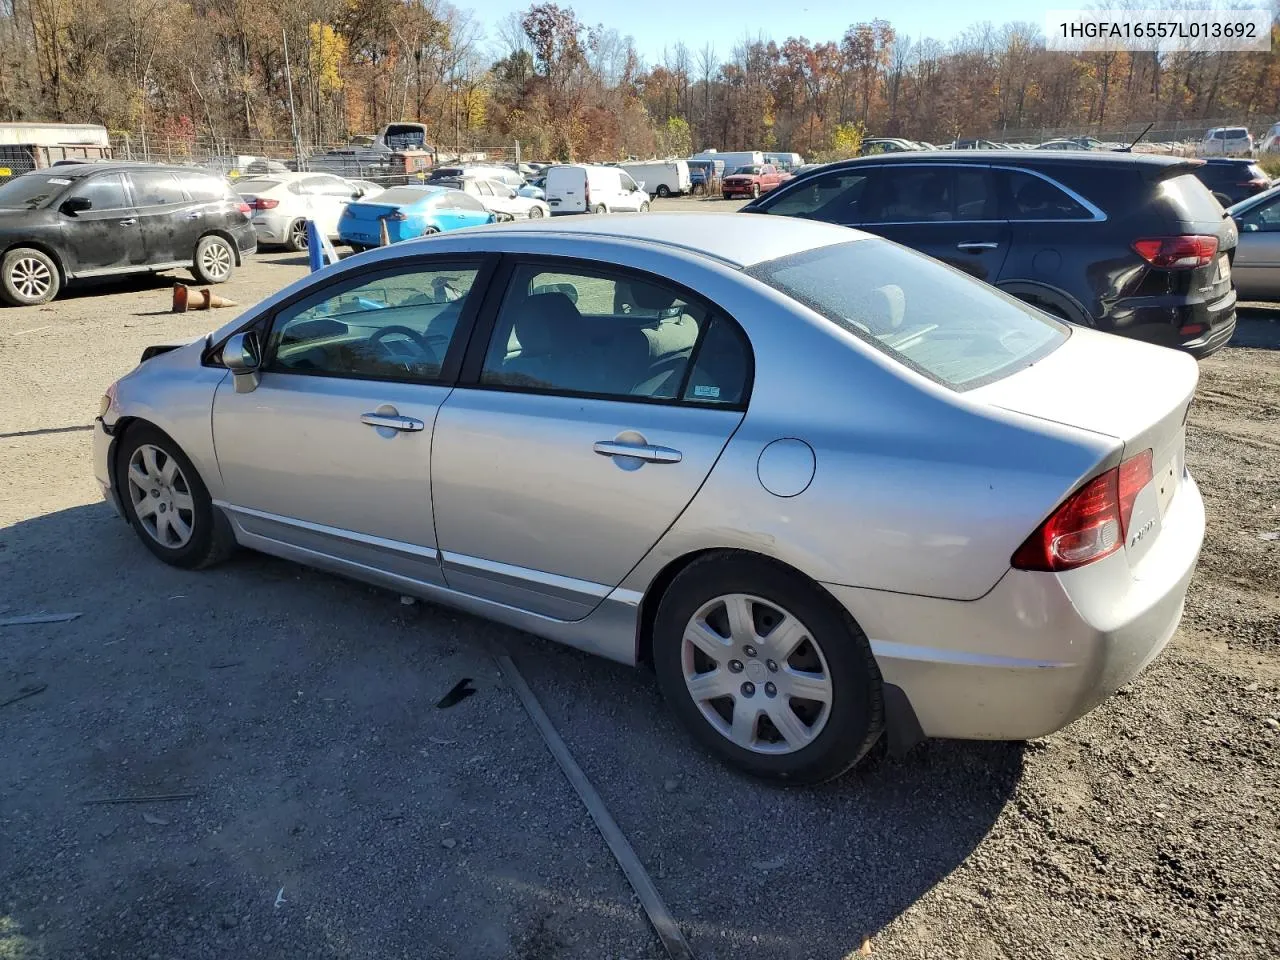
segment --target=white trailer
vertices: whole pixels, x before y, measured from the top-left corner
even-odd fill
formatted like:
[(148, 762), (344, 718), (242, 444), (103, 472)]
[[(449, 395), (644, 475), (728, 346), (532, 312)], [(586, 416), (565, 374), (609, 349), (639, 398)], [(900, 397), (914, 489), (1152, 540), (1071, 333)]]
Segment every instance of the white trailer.
[(681, 159), (618, 163), (618, 167), (626, 172), (636, 181), (644, 184), (645, 191), (651, 196), (665, 197), (673, 195), (680, 195), (690, 192), (692, 185), (687, 161)]
[(745, 166), (761, 165), (765, 163), (764, 154), (759, 151), (733, 151), (721, 152), (714, 150), (705, 150), (688, 159), (699, 160), (719, 160), (724, 162), (724, 174), (728, 175), (738, 168)]

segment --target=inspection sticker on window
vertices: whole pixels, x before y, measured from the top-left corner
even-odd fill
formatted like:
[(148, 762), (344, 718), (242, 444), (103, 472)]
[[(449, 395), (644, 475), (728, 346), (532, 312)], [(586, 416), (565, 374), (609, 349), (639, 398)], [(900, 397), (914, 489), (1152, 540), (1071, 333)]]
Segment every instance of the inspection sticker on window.
[(50, 184), (61, 185), (69, 185), (71, 182), (71, 180), (62, 178), (51, 178), (46, 181)]
[(706, 385), (694, 385), (694, 396), (698, 398), (703, 398), (718, 399), (720, 395), (720, 389), (718, 386)]

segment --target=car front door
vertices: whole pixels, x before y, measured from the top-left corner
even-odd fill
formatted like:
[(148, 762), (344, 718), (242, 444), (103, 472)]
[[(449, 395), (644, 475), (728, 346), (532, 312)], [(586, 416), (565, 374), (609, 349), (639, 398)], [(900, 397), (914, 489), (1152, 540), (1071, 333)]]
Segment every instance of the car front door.
[(633, 211), (637, 211), (650, 199), (648, 195), (631, 176), (624, 171), (619, 171), (621, 195), (615, 203), (611, 203), (609, 206)]
[(1260, 202), (1236, 218), (1239, 231), (1239, 238), (1232, 265), (1232, 276), (1241, 298), (1280, 299), (1280, 193), (1276, 196)]
[(326, 237), (337, 237), (339, 219), (354, 196), (354, 188), (346, 181), (336, 176), (318, 175), (303, 180), (300, 185), (300, 190), (307, 207), (308, 217), (316, 222), (317, 226)]
[(174, 174), (164, 170), (132, 169), (125, 175), (131, 188), (142, 231), (142, 239), (147, 251), (147, 264), (152, 265), (172, 263), (190, 263), (194, 258), (195, 245), (204, 229), (204, 212), (202, 205), (189, 199)]
[[(575, 620), (587, 616), (646, 554), (692, 499), (742, 418), (749, 392), (750, 350), (737, 324), (712, 306), (658, 278), (574, 261), (530, 259), (511, 264), (500, 305), (489, 309), (472, 340), (459, 385), (440, 408), (432, 455), (433, 500), (445, 579), (451, 588), (553, 618)], [(620, 311), (619, 305), (642, 304), (643, 310)]]
[[(79, 276), (127, 270), (147, 262), (138, 215), (128, 196), (122, 175), (118, 173), (103, 173), (83, 179), (61, 201), (59, 211), (59, 219), (65, 247), (70, 257), (69, 271)], [(77, 209), (77, 201), (90, 204), (86, 209)]]
[(483, 292), (489, 263), (476, 257), (424, 257), (375, 272), (347, 276), (264, 319), (267, 333), (259, 384), (249, 392), (238, 392), (231, 376), (218, 385), (213, 406), (213, 433), (227, 511), (258, 548), (361, 577), (440, 583), (430, 488), (430, 454), (438, 409), (449, 392), (475, 304)]
[(918, 250), (989, 283), (995, 283), (1009, 250), (1010, 224), (1000, 217), (998, 197), (993, 174), (988, 166), (976, 164), (885, 164), (877, 169), (874, 179), (860, 205), (859, 220), (849, 224)]

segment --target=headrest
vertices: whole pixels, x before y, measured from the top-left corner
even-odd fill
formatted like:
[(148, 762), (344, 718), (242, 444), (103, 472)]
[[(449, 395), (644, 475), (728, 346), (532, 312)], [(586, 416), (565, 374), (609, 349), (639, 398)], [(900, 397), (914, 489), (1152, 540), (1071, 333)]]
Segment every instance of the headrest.
[(672, 307), (678, 298), (677, 294), (667, 288), (642, 282), (633, 282), (630, 286), (631, 296), (635, 306), (645, 310), (656, 311), (663, 311)]
[(581, 316), (570, 298), (562, 292), (533, 294), (517, 307), (514, 329), (523, 356), (535, 356), (544, 355), (555, 350), (558, 343), (562, 350), (565, 342), (574, 343), (578, 337)]
[(868, 315), (866, 319), (873, 332), (885, 332), (897, 329), (902, 323), (905, 312), (905, 294), (901, 287), (893, 284), (888, 284), (873, 289), (868, 296), (867, 305)]

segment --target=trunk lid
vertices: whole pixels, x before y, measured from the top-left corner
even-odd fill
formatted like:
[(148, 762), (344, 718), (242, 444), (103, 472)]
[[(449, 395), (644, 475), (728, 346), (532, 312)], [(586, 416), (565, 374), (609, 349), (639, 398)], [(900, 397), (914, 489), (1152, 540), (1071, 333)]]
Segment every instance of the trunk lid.
[(362, 221), (376, 221), (391, 214), (398, 212), (399, 207), (395, 205), (372, 203), (350, 203), (347, 207), (347, 213), (353, 220)]
[(1199, 378), (1196, 361), (1184, 353), (1078, 327), (1060, 348), (1024, 370), (969, 392), (966, 397), (1014, 412), (1114, 438), (1122, 444), (1122, 460), (1151, 449), (1153, 478), (1137, 499), (1126, 535), (1126, 552), (1134, 564), (1156, 543), (1160, 522), (1182, 482), (1185, 463), (1185, 429), (1187, 414)]

